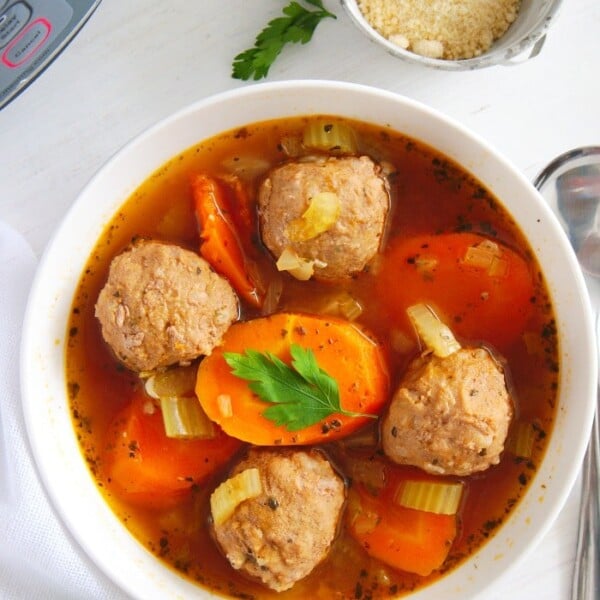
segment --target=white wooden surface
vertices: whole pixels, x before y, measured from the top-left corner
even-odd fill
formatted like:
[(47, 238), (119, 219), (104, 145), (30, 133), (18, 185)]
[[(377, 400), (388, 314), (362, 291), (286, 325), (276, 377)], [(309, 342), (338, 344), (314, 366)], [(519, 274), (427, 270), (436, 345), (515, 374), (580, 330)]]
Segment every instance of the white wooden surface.
[[(159, 119), (204, 96), (247, 84), (230, 78), (232, 56), (253, 44), (255, 35), (268, 20), (279, 14), (283, 0), (105, 0), (68, 48), (33, 85), (0, 112), (0, 219), (21, 231), (39, 256), (57, 225), (81, 189), (105, 161), (126, 142)], [(596, 0), (566, 0), (539, 56), (522, 64), (461, 73), (426, 70), (402, 63), (383, 52), (360, 34), (335, 0), (324, 2), (339, 18), (322, 22), (311, 44), (287, 48), (273, 67), (268, 80), (301, 79), (340, 79), (386, 88), (425, 103), (457, 119), (487, 140), (532, 179), (551, 158), (575, 146), (600, 145), (600, 2)], [(566, 600), (569, 595), (578, 508), (577, 486), (555, 525), (532, 554), (484, 595), (487, 600), (524, 599)]]

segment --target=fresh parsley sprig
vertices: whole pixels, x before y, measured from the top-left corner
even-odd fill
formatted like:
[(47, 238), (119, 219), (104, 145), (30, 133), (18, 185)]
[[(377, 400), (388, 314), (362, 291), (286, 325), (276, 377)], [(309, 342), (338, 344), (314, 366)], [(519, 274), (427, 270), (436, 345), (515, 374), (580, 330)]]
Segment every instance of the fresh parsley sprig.
[(347, 411), (341, 408), (338, 382), (319, 366), (313, 352), (293, 343), (290, 348), (292, 359), (291, 367), (271, 352), (260, 352), (249, 349), (242, 353), (224, 353), (225, 362), (231, 367), (233, 375), (249, 381), (249, 388), (264, 401), (273, 404), (263, 412), (263, 416), (278, 425), (286, 427), (288, 431), (297, 431), (319, 422), (336, 413), (354, 417), (366, 417), (377, 418), (376, 415)]
[(284, 47), (288, 43), (300, 43), (305, 44), (310, 41), (317, 26), (324, 18), (330, 17), (335, 19), (336, 16), (324, 8), (321, 0), (304, 0), (307, 4), (317, 7), (317, 10), (310, 10), (302, 6), (299, 2), (293, 1), (283, 9), (284, 16), (273, 19), (267, 25), (257, 36), (254, 47), (247, 50), (234, 57), (232, 77), (244, 80), (252, 78), (256, 80), (266, 77), (271, 66)]

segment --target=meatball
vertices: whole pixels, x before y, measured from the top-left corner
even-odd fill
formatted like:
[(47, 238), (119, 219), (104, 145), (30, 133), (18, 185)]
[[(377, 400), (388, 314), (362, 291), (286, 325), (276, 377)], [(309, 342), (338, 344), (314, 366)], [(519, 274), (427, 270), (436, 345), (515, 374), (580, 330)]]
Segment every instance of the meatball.
[(195, 253), (174, 245), (151, 241), (140, 241), (114, 258), (110, 266), (108, 279), (97, 300), (95, 313), (100, 322), (104, 339), (119, 359), (133, 371), (146, 371), (178, 363), (185, 363), (201, 355), (208, 355), (221, 341), (223, 334), (238, 316), (238, 303), (236, 295), (227, 281), (213, 271), (208, 263)]
[[(322, 261), (326, 266), (315, 265), (315, 276), (322, 279), (340, 279), (361, 271), (377, 252), (379, 248), (389, 207), (389, 197), (387, 181), (380, 175), (380, 168), (369, 157), (318, 158), (308, 161), (290, 162), (273, 169), (262, 183), (259, 191), (258, 202), (262, 241), (277, 259), (285, 249), (290, 249), (304, 259)], [(303, 215), (313, 197), (320, 192), (332, 192), (338, 196), (340, 203), (340, 214), (335, 223), (326, 231), (309, 240), (299, 242), (290, 240), (286, 230), (289, 223)]]
[(484, 348), (463, 348), (444, 358), (428, 355), (417, 358), (410, 364), (382, 422), (382, 439), (384, 454), (397, 463), (417, 466), (431, 473), (451, 475), (466, 475), (483, 470), (499, 462), (513, 412), (512, 402), (508, 392), (503, 371), (497, 361)]
[(260, 580), (263, 584), (276, 591), (288, 590), (299, 580), (307, 576), (326, 555), (336, 534), (345, 498), (345, 485), (323, 454), (316, 450), (308, 451), (285, 449), (258, 449), (254, 448), (234, 468), (232, 476), (254, 466), (259, 470), (263, 492), (257, 497), (241, 503), (230, 518), (219, 526), (213, 524), (213, 537), (233, 567), (246, 575)]

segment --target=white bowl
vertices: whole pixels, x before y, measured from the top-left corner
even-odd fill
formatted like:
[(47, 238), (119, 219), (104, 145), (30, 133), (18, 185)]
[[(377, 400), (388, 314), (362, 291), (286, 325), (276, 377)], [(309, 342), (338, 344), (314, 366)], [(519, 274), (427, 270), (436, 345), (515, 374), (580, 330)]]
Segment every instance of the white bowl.
[(487, 144), (459, 124), (422, 105), (389, 92), (347, 83), (316, 81), (299, 81), (249, 86), (200, 101), (170, 117), (139, 136), (112, 158), (84, 189), (62, 223), (45, 252), (31, 292), (23, 332), (21, 371), (24, 413), (34, 457), (42, 479), (57, 513), (93, 561), (132, 597), (147, 599), (205, 598), (211, 595), (181, 578), (154, 558), (130, 535), (99, 494), (80, 451), (70, 417), (66, 391), (64, 359), (67, 321), (76, 285), (94, 245), (111, 216), (145, 178), (177, 153), (212, 135), (259, 120), (314, 113), (331, 113), (388, 126), (429, 144), (465, 167), (502, 200), (528, 237), (548, 281), (558, 321), (562, 373), (557, 418), (546, 456), (523, 500), (495, 536), (477, 554), (436, 583), (413, 595), (420, 600), (439, 598), (449, 600), (470, 597), (483, 590), (530, 552), (556, 518), (577, 476), (592, 421), (596, 380), (591, 311), (579, 267), (561, 226), (530, 182)]

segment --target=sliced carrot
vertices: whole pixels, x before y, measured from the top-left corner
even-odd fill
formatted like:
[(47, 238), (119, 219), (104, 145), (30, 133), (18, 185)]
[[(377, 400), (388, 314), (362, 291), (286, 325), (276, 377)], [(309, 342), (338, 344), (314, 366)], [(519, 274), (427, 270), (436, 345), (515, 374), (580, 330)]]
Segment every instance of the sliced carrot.
[(533, 278), (529, 265), (525, 259), (509, 248), (496, 242), (501, 253), (497, 268), (469, 263), (465, 258), (469, 249), (489, 240), (482, 236), (470, 233), (451, 233), (438, 235), (425, 235), (408, 238), (397, 238), (386, 250), (377, 282), (377, 291), (393, 325), (410, 334), (412, 330), (405, 313), (405, 308), (415, 303), (426, 303), (431, 305), (459, 338), (488, 342), (502, 350), (514, 342), (521, 333), (531, 313), (531, 303), (534, 292)]
[(441, 567), (446, 559), (457, 532), (456, 515), (437, 514), (403, 507), (394, 502), (395, 494), (404, 476), (401, 470), (390, 470), (387, 474), (386, 486), (374, 496), (361, 484), (354, 484), (350, 490), (346, 516), (350, 533), (361, 545), (369, 555), (394, 568), (424, 576)]
[(110, 479), (112, 487), (135, 503), (152, 507), (169, 505), (190, 493), (192, 486), (201, 483), (217, 469), (228, 461), (241, 446), (239, 441), (226, 435), (218, 428), (215, 438), (200, 440), (187, 440), (168, 438), (165, 434), (161, 413), (143, 393), (137, 393), (129, 405), (116, 416), (109, 428), (102, 460), (106, 476)]
[[(216, 271), (228, 279), (233, 287), (243, 298), (256, 307), (260, 307), (264, 299), (264, 288), (259, 279), (256, 266), (245, 251), (239, 232), (234, 224), (236, 220), (245, 227), (249, 227), (251, 218), (247, 199), (241, 183), (223, 182), (204, 174), (197, 174), (192, 179), (192, 188), (196, 215), (199, 225), (201, 241), (200, 252)], [(229, 193), (236, 199), (232, 203), (228, 198)], [(250, 233), (246, 231), (248, 239)]]
[(290, 364), (290, 345), (297, 344), (313, 351), (319, 366), (338, 382), (341, 408), (347, 411), (377, 414), (387, 400), (389, 383), (385, 356), (380, 344), (355, 324), (337, 319), (300, 314), (278, 313), (271, 316), (235, 324), (225, 334), (223, 344), (201, 362), (198, 372), (196, 393), (207, 415), (233, 437), (258, 445), (274, 445), (311, 444), (339, 438), (353, 432), (370, 420), (368, 417), (354, 417), (334, 413), (323, 422), (292, 432), (264, 417), (263, 413), (270, 404), (262, 400), (251, 391), (247, 381), (233, 375), (223, 356), (225, 352), (241, 353), (248, 349), (271, 353)]

